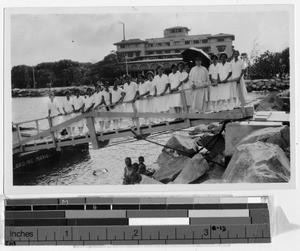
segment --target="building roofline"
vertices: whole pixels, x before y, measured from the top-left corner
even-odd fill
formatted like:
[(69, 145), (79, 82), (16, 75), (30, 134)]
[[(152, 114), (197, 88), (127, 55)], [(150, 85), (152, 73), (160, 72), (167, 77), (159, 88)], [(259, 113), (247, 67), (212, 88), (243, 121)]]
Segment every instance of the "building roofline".
[[(183, 59), (181, 56), (180, 58), (176, 58), (160, 59), (145, 60), (131, 61), (127, 61), (127, 64), (141, 63), (154, 62), (158, 62), (171, 61), (175, 61), (179, 60), (182, 61)], [(120, 64), (125, 64), (125, 62), (120, 62)]]
[(123, 40), (119, 42), (114, 43), (113, 45), (127, 44), (138, 43), (147, 43), (149, 42), (139, 39), (131, 39), (127, 40)]

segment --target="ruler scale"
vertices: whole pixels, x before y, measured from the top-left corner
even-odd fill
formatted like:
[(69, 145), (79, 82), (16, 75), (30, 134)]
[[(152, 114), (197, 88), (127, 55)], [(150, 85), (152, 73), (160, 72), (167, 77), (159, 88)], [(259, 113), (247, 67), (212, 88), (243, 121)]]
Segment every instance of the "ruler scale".
[(266, 197), (231, 197), (161, 198), (125, 198), (111, 198), (91, 197), (87, 198), (11, 199), (5, 200), (5, 245), (150, 245), (159, 244), (163, 245), (188, 244), (212, 244), (235, 243), (271, 243), (269, 211)]

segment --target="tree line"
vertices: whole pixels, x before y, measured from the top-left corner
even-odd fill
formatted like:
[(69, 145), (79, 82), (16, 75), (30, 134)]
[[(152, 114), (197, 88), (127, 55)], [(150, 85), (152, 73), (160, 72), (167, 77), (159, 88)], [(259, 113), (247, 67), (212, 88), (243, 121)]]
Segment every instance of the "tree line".
[[(119, 62), (125, 61), (123, 56), (117, 52), (118, 53), (111, 53), (98, 62), (94, 63), (82, 63), (66, 59), (55, 62), (49, 62), (41, 63), (35, 66), (19, 65), (13, 67), (11, 71), (11, 82), (12, 88), (18, 88), (22, 89), (31, 88), (64, 87), (86, 85), (92, 85), (99, 80), (113, 82), (114, 79), (124, 73), (119, 64)], [(289, 74), (290, 67), (289, 56), (289, 47), (280, 52), (274, 52), (266, 51), (260, 55), (255, 57), (251, 62), (246, 58), (248, 61), (248, 79), (269, 79), (278, 76), (281, 78), (287, 74)]]

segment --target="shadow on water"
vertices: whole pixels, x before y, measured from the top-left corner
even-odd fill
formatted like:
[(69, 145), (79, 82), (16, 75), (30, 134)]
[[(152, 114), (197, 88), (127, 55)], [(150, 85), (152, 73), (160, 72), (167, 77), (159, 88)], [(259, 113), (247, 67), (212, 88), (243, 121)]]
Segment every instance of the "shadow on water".
[(57, 154), (49, 160), (35, 165), (27, 168), (22, 168), (15, 170), (14, 169), (13, 182), (14, 185), (46, 185), (44, 184), (53, 185), (57, 185), (59, 177), (63, 177), (69, 179), (72, 177), (67, 177), (69, 172), (74, 172), (74, 169), (80, 164), (86, 163), (90, 161), (90, 156), (89, 149), (82, 149), (74, 151), (67, 150)]

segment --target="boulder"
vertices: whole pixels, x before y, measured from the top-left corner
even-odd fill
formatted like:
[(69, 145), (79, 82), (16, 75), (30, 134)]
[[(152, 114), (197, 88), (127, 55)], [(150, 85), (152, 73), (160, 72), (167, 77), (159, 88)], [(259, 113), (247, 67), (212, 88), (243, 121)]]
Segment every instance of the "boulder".
[(142, 178), (139, 184), (164, 184), (160, 182), (155, 179), (142, 174), (141, 175)]
[(256, 109), (258, 111), (281, 111), (283, 110), (284, 102), (279, 98), (278, 98), (276, 94), (271, 94), (267, 96), (260, 102), (260, 103)]
[(244, 182), (247, 183), (267, 183), (288, 182), (290, 178), (290, 164), (285, 154), (282, 149), (278, 146), (273, 144), (261, 142), (254, 142), (256, 143), (245, 144), (241, 145), (237, 148), (235, 153), (229, 163), (226, 169), (222, 178), (225, 182), (232, 183)]
[(186, 184), (191, 183), (198, 179), (202, 176), (208, 171), (209, 167), (208, 163), (206, 161), (200, 153), (198, 153), (192, 158), (187, 161), (184, 167), (177, 177), (176, 178), (173, 183), (178, 184)]
[[(167, 147), (163, 147), (165, 148), (161, 151), (166, 152), (174, 156), (175, 157), (179, 155), (183, 155), (191, 157), (197, 153), (198, 151), (198, 146), (195, 140), (194, 140), (187, 136), (179, 135), (173, 135), (168, 141), (166, 144)], [(173, 148), (172, 149), (168, 148), (169, 147)], [(177, 150), (172, 150), (175, 149)]]
[(176, 177), (184, 167), (190, 158), (185, 156), (179, 155), (175, 157), (170, 153), (166, 152), (162, 152), (159, 156), (157, 160), (157, 164), (158, 164), (160, 168), (155, 172), (153, 176), (155, 179), (161, 181), (159, 182), (167, 183), (174, 180)]
[(198, 183), (202, 183), (206, 182), (206, 184), (208, 180), (222, 180), (223, 175), (225, 170), (225, 158), (224, 154), (219, 154), (219, 155), (211, 159), (205, 158), (207, 161), (209, 165), (209, 170), (196, 182)]
[(259, 141), (267, 143), (271, 143), (277, 145), (284, 150), (286, 148), (290, 146), (290, 131), (288, 126), (282, 126), (280, 127), (268, 127), (254, 131), (244, 138), (233, 148), (233, 152), (235, 152), (237, 147), (238, 147), (243, 144), (249, 144), (254, 143)]

